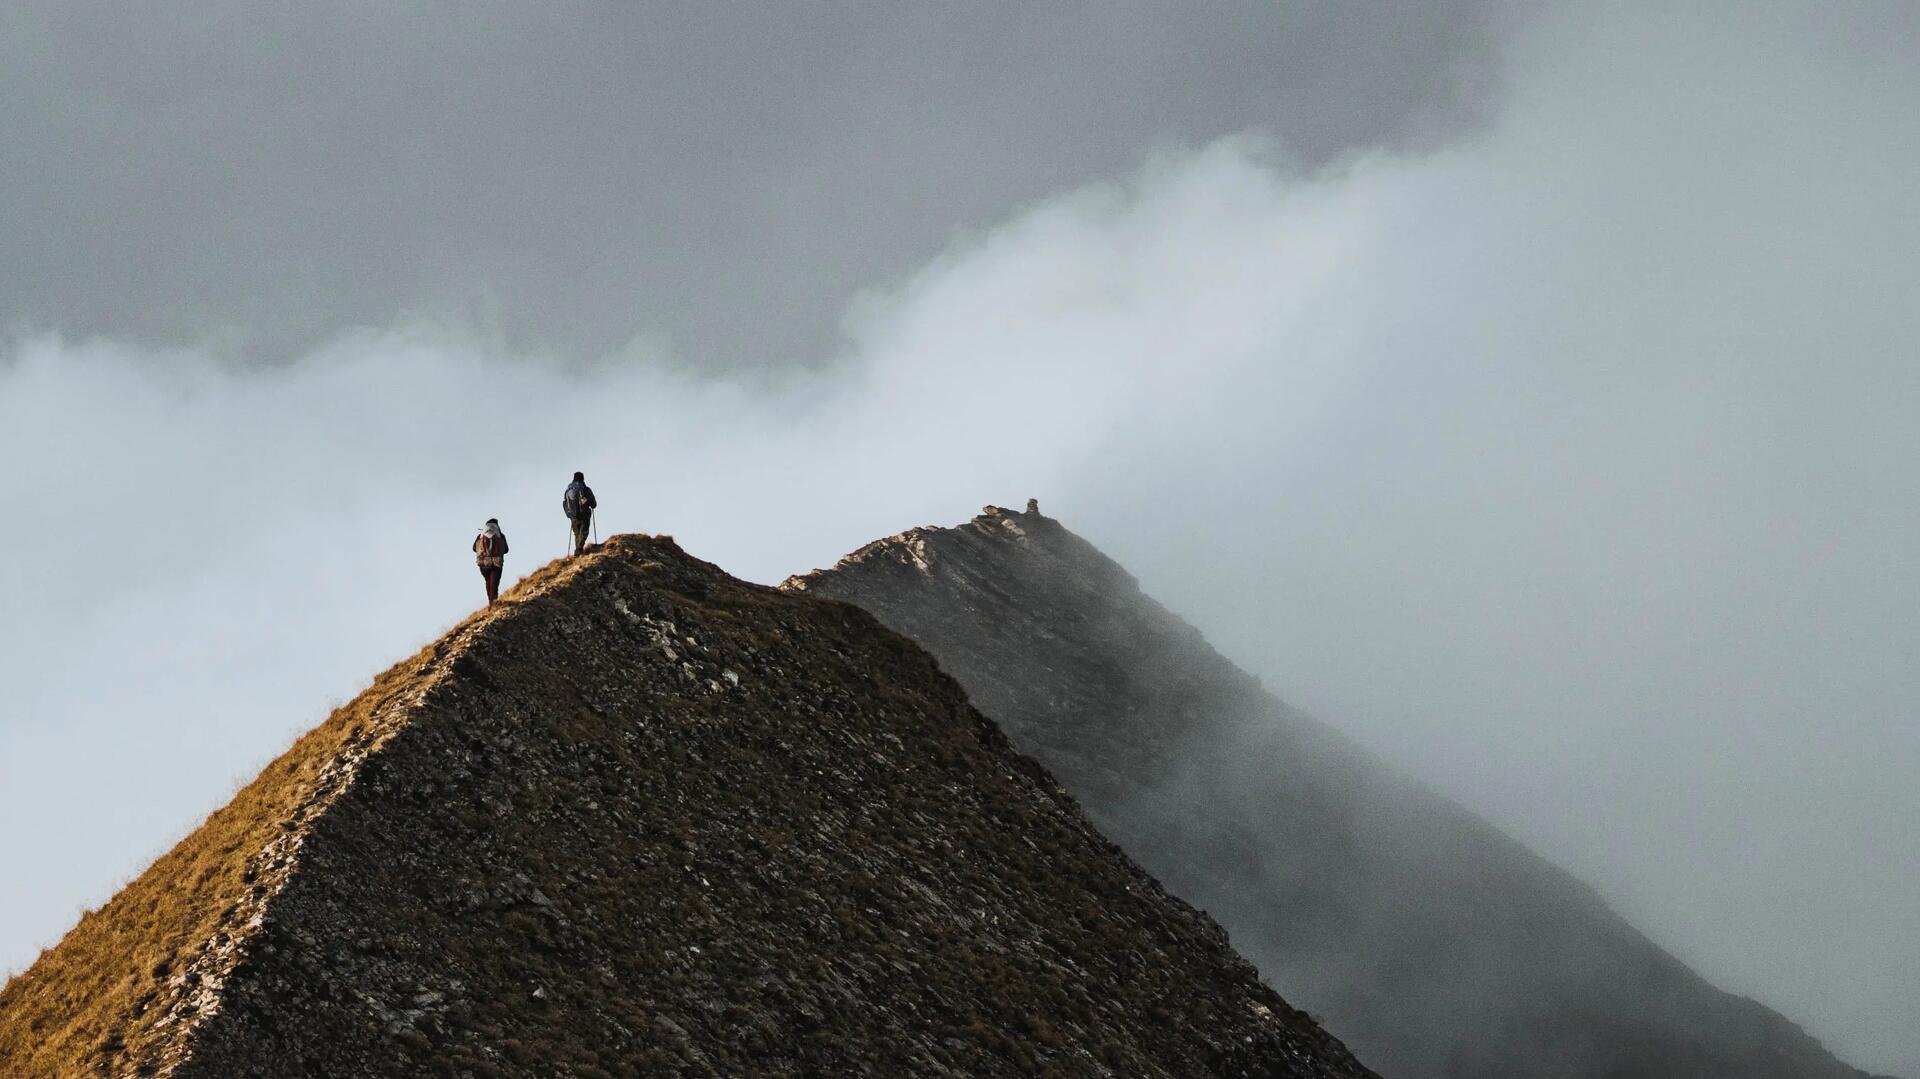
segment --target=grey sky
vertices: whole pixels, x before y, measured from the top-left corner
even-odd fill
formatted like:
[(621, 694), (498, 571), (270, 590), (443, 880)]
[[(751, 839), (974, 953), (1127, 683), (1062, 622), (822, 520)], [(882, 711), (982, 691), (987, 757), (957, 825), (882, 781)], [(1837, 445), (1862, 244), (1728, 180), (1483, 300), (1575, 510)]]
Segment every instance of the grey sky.
[(208, 340), (275, 357), (350, 325), (385, 325), (402, 316), (439, 316), (576, 358), (626, 347), (668, 348), (696, 366), (820, 362), (849, 294), (904, 273), (1018, 202), (1130, 166), (1156, 140), (1201, 141), (1258, 124), (1281, 132), (1294, 152), (1317, 159), (1351, 145), (1409, 137), (1459, 116), (1484, 72), (1486, 19), (1477, 0), (1381, 4), (1140, 3), (480, 4), (245, 4), (220, 0), (168, 8), (29, 0), (0, 15), (0, 198), (0, 318), (77, 334), (102, 332), (167, 343)]
[[(156, 28), (79, 15), (0, 15), (0, 215), (0, 312), (30, 329), (0, 353), (0, 863), (0, 968), (23, 963), (325, 711), (474, 604), (469, 529), (498, 515), (516, 542), (509, 579), (561, 549), (558, 491), (575, 467), (596, 481), (608, 528), (662, 530), (739, 574), (774, 581), (886, 533), (1032, 495), (1136, 570), (1148, 587), (1272, 685), (1567, 865), (1709, 978), (1778, 1007), (1855, 1063), (1920, 1077), (1920, 732), (1919, 524), (1920, 251), (1920, 32), (1912, 6), (1573, 6), (1522, 15), (1334, 5), (1047, 8), (1047, 20), (975, 4), (952, 26), (884, 7), (782, 25), (739, 13), (736, 25), (579, 7), (551, 25), (342, 10), (244, 24), (214, 6)], [(677, 364), (602, 351), (632, 338), (677, 343)], [(773, 388), (736, 375), (769, 364), (793, 374)]]

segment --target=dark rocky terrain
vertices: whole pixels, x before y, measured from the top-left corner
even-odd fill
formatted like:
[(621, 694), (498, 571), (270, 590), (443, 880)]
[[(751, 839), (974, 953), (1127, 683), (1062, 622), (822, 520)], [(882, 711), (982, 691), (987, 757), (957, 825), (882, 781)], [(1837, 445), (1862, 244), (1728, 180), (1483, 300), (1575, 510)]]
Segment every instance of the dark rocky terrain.
[(251, 1077), (784, 1075), (1369, 1077), (1339, 1043), (1266, 987), (1211, 920), (1171, 896), (1097, 832), (1044, 769), (1015, 751), (924, 651), (853, 606), (740, 583), (662, 539), (622, 535), (583, 558), (545, 568), (340, 708), (197, 830), (0, 991), (0, 1077), (23, 1079), (97, 1076)]
[(1767, 1007), (1714, 988), (1610, 911), (1593, 891), (1458, 806), (1396, 774), (1334, 731), (1276, 699), (1208, 646), (1198, 632), (1148, 597), (1121, 567), (1037, 509), (1024, 513), (992, 508), (963, 527), (918, 529), (868, 545), (832, 569), (787, 581), (786, 589), (850, 600), (928, 648), (980, 708), (1061, 779), (1103, 830), (1177, 894), (1211, 912), (1281, 992), (1321, 1018), (1375, 1068), (1399, 1079), (1604, 1079), (1860, 1079), (1812, 1038)]

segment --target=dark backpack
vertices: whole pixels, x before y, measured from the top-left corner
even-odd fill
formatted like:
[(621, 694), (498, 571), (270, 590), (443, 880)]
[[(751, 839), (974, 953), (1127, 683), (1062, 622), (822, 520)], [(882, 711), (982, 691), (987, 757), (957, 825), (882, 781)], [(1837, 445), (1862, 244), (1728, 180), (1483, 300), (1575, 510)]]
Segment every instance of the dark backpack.
[(567, 488), (563, 497), (563, 510), (568, 519), (577, 520), (585, 516), (588, 512), (587, 488), (580, 484), (573, 484)]

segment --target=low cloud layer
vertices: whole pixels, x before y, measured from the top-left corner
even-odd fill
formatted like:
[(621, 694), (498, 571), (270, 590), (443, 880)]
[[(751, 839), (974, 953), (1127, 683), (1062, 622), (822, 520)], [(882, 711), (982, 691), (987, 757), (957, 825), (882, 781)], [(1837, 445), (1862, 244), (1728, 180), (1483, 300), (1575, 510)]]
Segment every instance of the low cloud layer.
[(847, 351), (811, 374), (743, 383), (642, 362), (596, 366), (518, 352), (440, 327), (343, 332), (288, 366), (238, 371), (203, 353), (37, 334), (15, 340), (0, 361), (0, 590), (0, 680), (11, 692), (0, 735), (2, 965), (21, 965), (337, 701), (473, 607), (481, 588), (465, 549), (473, 525), (498, 515), (514, 542), (509, 580), (562, 550), (559, 488), (577, 467), (597, 486), (606, 529), (672, 532), (693, 552), (760, 581), (819, 565), (876, 536), (1031, 496), (1137, 570), (1147, 586), (1270, 684), (1586, 877), (1642, 928), (1724, 986), (1777, 1006), (1858, 1065), (1920, 1075), (1920, 912), (1920, 732), (1920, 603), (1917, 265), (1920, 35), (1905, 7), (1784, 14), (1589, 9), (1540, 15), (1508, 46), (1501, 103), (1484, 128), (1426, 150), (1358, 152), (1312, 167), (1259, 131), (1154, 157), (1132, 175), (1055, 196), (956, 247), (908, 281), (852, 303)]

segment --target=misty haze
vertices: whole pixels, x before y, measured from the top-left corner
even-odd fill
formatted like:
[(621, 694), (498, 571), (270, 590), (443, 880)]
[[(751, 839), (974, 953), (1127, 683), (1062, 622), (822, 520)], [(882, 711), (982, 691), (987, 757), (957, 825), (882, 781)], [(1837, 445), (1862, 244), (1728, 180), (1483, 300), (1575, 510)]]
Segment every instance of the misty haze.
[[(1920, 250), (1920, 10), (1911, 5), (1254, 4), (671, 6), (329, 4), (279, 12), (218, 0), (173, 13), (28, 0), (0, 24), (0, 977), (0, 1075), (853, 1074), (1920, 1077)], [(494, 606), (474, 569), (489, 518), (512, 540)], [(578, 558), (560, 494), (579, 470), (599, 500)]]

